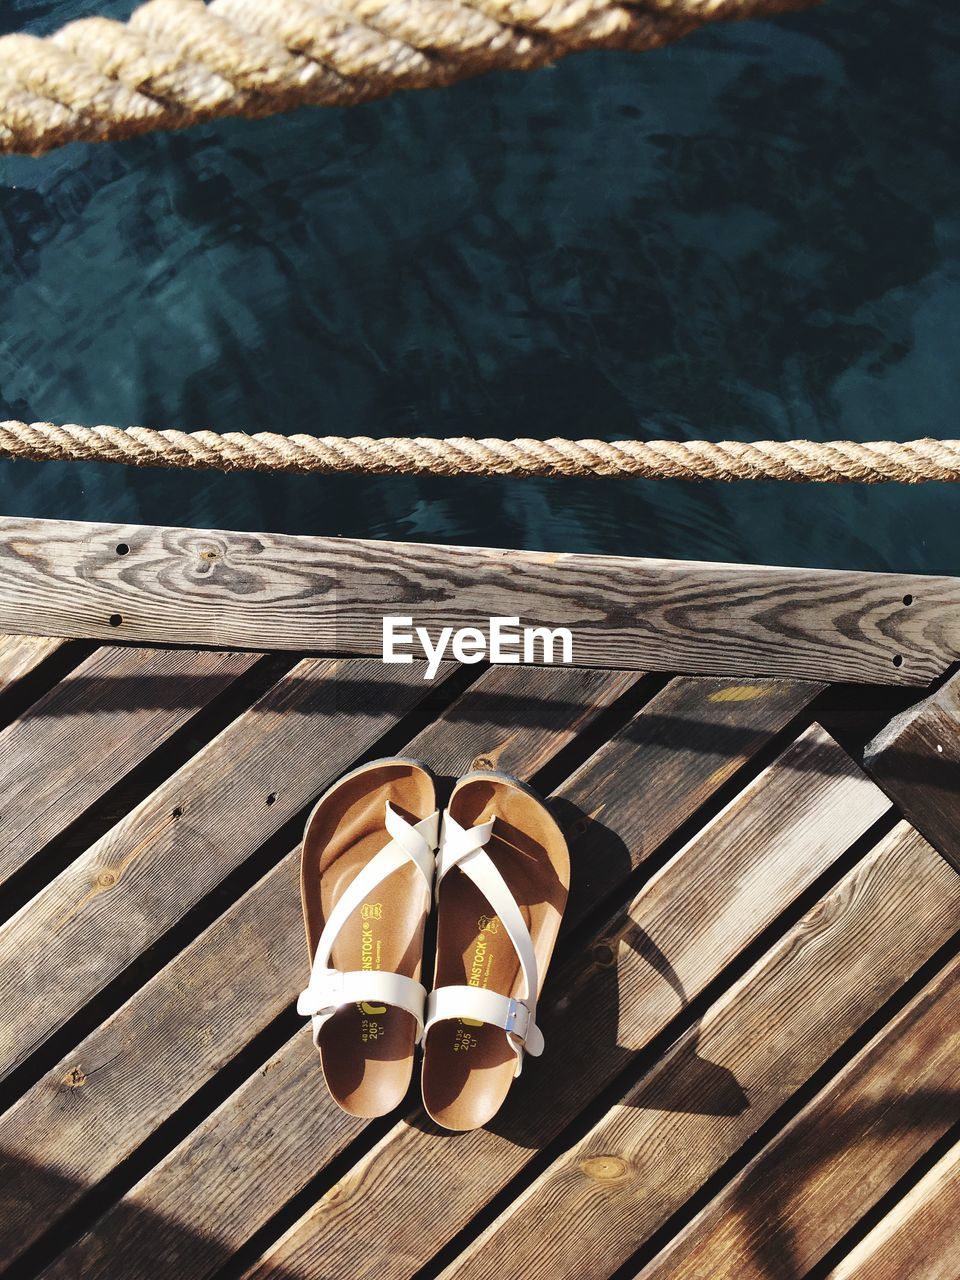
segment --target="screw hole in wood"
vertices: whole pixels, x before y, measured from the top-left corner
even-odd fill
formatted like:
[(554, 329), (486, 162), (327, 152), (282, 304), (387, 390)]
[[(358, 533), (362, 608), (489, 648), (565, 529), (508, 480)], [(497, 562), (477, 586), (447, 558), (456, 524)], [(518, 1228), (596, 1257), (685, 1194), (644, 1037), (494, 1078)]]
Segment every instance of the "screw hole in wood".
[(912, 605), (914, 598), (911, 594), (905, 594), (902, 601), (905, 606), (909, 606)]
[(123, 619), (121, 614), (112, 614), (109, 618), (109, 625), (112, 627), (118, 627), (122, 625)]
[(894, 666), (898, 668), (902, 666), (903, 662), (903, 655), (897, 654), (893, 656), (892, 662)]
[(121, 543), (116, 546), (116, 554), (119, 556), (124, 556), (128, 554), (130, 549), (128, 544), (124, 543)]

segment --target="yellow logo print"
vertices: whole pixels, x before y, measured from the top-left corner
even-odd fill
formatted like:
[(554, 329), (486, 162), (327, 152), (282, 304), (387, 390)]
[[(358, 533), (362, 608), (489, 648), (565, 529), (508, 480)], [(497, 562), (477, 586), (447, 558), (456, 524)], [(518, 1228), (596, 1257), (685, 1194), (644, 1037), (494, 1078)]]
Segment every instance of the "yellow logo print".
[(360, 914), (363, 919), (382, 919), (382, 903), (363, 903)]

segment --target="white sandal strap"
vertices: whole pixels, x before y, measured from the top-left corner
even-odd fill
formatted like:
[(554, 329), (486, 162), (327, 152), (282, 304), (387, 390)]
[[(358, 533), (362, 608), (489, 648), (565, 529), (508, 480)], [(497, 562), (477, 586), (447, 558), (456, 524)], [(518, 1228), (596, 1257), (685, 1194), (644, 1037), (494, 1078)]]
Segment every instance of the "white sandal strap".
[(518, 1000), (487, 989), (462, 985), (451, 985), (436, 989), (427, 996), (427, 1016), (424, 1028), (424, 1035), (440, 1020), (466, 1019), (502, 1028), (518, 1059), (515, 1075), (520, 1075), (524, 1050), (538, 1057), (544, 1050), (544, 1037), (535, 1021), (535, 1012), (526, 1000)]
[[(455, 867), (469, 877), (488, 901), (508, 934), (520, 960), (523, 989), (522, 999), (518, 1001), (481, 988), (453, 986), (439, 990), (468, 993), (458, 1012), (446, 996), (434, 1003), (435, 1009), (453, 1009), (453, 1012), (436, 1013), (433, 1022), (444, 1018), (469, 1018), (499, 1026), (504, 1025), (502, 1019), (513, 1016), (513, 1028), (503, 1027), (518, 1059), (516, 1075), (520, 1073), (524, 1048), (536, 1056), (543, 1050), (543, 1038), (536, 1024), (536, 1007), (538, 992), (538, 965), (531, 936), (515, 898), (506, 882), (484, 847), (491, 837), (495, 819), (471, 828), (464, 828), (446, 811), (443, 819), (438, 867), (437, 892), (442, 878)], [(490, 1016), (469, 1013), (467, 1003), (479, 1008), (481, 999)], [(519, 1034), (515, 1029), (517, 1018), (528, 1020), (530, 1026)], [(524, 1010), (522, 1014), (517, 1012), (517, 1005)]]
[(314, 959), (314, 968), (327, 969), (335, 940), (349, 917), (360, 908), (380, 883), (409, 860), (414, 862), (423, 877), (428, 899), (431, 891), (435, 865), (434, 850), (436, 846), (439, 812), (435, 813), (415, 824), (411, 824), (386, 802), (385, 826), (392, 839), (373, 857), (347, 887), (331, 912), (319, 939)]
[(330, 967), (330, 958), (337, 937), (351, 915), (363, 906), (380, 884), (409, 861), (416, 865), (423, 879), (425, 896), (429, 904), (435, 867), (434, 851), (437, 846), (439, 811), (412, 825), (388, 803), (385, 808), (385, 828), (391, 839), (364, 867), (345, 889), (327, 919), (316, 948), (309, 984), (298, 1000), (298, 1012), (312, 1017), (315, 1044), (323, 1024), (342, 1006), (356, 1002), (395, 1005), (414, 1015), (418, 1025), (418, 1043), (422, 1032), (426, 991), (420, 983), (401, 975), (378, 970), (341, 972)]
[[(427, 992), (422, 985), (414, 979), (399, 974), (375, 970), (348, 971), (344, 972), (332, 969), (319, 971), (315, 969), (311, 976), (310, 985), (300, 994), (297, 1004), (298, 1013), (312, 1018), (314, 1044), (319, 1048), (319, 1035), (324, 1024), (342, 1007), (352, 1004), (364, 1004), (399, 1007), (412, 1015), (417, 1023), (416, 1043), (420, 1043), (424, 1028), (423, 1018)], [(367, 1011), (381, 1013), (385, 1008), (379, 1007)]]

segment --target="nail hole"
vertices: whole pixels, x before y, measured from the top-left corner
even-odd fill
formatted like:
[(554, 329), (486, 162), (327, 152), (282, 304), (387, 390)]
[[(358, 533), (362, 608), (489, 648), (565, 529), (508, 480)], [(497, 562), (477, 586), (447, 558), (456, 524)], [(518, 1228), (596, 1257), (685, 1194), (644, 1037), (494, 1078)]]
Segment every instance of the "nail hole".
[(120, 627), (123, 621), (121, 614), (112, 614), (109, 619), (109, 625), (113, 627)]
[(903, 663), (903, 656), (899, 654), (893, 656), (892, 662), (894, 666), (899, 668)]
[(903, 595), (903, 604), (906, 606), (910, 606), (913, 602), (914, 597), (910, 594)]
[(119, 556), (124, 556), (128, 554), (130, 549), (128, 545), (129, 544), (121, 543), (116, 546), (116, 554)]
[(272, 805), (276, 802), (277, 798), (276, 793), (270, 793), (266, 798), (266, 803), (268, 806)]
[(182, 817), (183, 813), (183, 808), (180, 806), (176, 806), (172, 812), (172, 816), (174, 819), (178, 819)]

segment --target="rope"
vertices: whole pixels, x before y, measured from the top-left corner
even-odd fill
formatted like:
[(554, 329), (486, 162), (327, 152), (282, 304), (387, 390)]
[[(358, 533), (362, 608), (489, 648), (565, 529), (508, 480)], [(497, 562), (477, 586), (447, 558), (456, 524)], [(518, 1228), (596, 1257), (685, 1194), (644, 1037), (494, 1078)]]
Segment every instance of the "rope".
[(118, 463), (136, 466), (312, 474), (358, 473), (367, 475), (458, 476), (622, 477), (694, 480), (768, 480), (877, 483), (882, 482), (960, 481), (960, 440), (920, 439), (906, 442), (720, 441), (628, 441), (515, 439), (322, 437), (260, 433), (159, 430), (137, 427), (85, 426), (0, 421), (0, 458)]
[(491, 69), (540, 67), (578, 50), (602, 47), (643, 50), (668, 43), (711, 21), (763, 16), (808, 7), (819, 0), (210, 0), (148, 0), (124, 23), (100, 17), (76, 20), (45, 39), (20, 32), (0, 37), (0, 151), (40, 153), (68, 142), (119, 139), (159, 129), (172, 129), (227, 115), (262, 116), (304, 105), (348, 105), (388, 95), (397, 90), (440, 86)]

